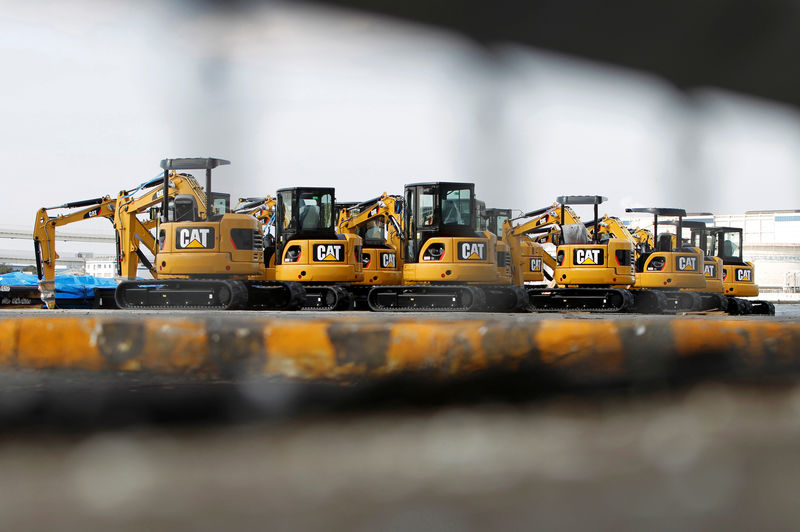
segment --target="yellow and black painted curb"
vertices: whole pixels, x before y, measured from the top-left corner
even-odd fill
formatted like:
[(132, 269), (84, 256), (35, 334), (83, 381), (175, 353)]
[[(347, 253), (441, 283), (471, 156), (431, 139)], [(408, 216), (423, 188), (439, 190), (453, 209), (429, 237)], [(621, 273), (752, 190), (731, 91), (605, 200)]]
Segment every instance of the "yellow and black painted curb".
[(800, 323), (759, 320), (701, 319), (544, 319), (529, 321), (499, 318), (452, 320), (430, 318), (423, 321), (399, 318), (389, 320), (261, 318), (227, 316), (206, 318), (122, 317), (35, 317), (0, 320), (0, 370), (41, 370), (50, 368), (107, 371), (137, 371), (216, 378), (252, 376), (279, 376), (293, 379), (353, 382), (405, 374), (423, 374), (441, 377), (467, 376), (490, 370), (541, 369), (567, 383), (589, 384), (666, 378), (688, 368), (719, 374), (778, 375), (800, 371)]

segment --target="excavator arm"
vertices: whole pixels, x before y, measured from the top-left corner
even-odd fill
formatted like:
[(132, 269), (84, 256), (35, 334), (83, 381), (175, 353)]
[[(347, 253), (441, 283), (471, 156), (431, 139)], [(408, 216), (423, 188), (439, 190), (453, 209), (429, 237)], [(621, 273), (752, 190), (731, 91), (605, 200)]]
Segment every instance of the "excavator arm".
[[(43, 207), (38, 210), (34, 224), (33, 236), (37, 265), (37, 273), (40, 280), (53, 281), (55, 273), (55, 263), (59, 256), (56, 251), (56, 228), (73, 223), (96, 218), (105, 218), (113, 222), (116, 204), (116, 200), (107, 195), (103, 197), (82, 201), (66, 203), (55, 207)], [(59, 209), (72, 209), (82, 207), (84, 208), (67, 213), (51, 216), (48, 211)]]
[(557, 245), (561, 241), (562, 225), (584, 225), (580, 218), (570, 206), (556, 202), (552, 205), (523, 214), (516, 219), (529, 218), (526, 222), (513, 226), (513, 236), (526, 235), (538, 243), (552, 243)]
[[(116, 210), (116, 199), (109, 196), (68, 203), (53, 207), (44, 207), (39, 209), (36, 214), (33, 232), (34, 247), (38, 277), (43, 300), (49, 308), (54, 308), (55, 304), (54, 282), (56, 261), (59, 257), (56, 251), (56, 228), (81, 221), (98, 218), (105, 218), (113, 223)], [(77, 209), (67, 213), (51, 216), (50, 210)]]
[(402, 199), (398, 196), (393, 196), (383, 193), (381, 197), (340, 210), (337, 227), (340, 234), (358, 234), (358, 230), (364, 228), (367, 224), (380, 218), (384, 219), (387, 231), (387, 237), (385, 243), (399, 252), (402, 248), (402, 244), (404, 240), (404, 234), (402, 226)]
[[(154, 256), (157, 252), (158, 242), (152, 231), (157, 228), (158, 223), (157, 219), (141, 220), (137, 216), (163, 203), (163, 184), (159, 177), (146, 183), (133, 192), (121, 191), (118, 196), (114, 223), (118, 238), (118, 248), (119, 274), (129, 279), (135, 279), (139, 262), (147, 266), (153, 276), (157, 276), (156, 270), (142, 250), (142, 246)], [(193, 176), (172, 171), (169, 176), (169, 188), (167, 192), (169, 199), (179, 195), (189, 195), (195, 198), (200, 216), (205, 216), (206, 196), (202, 188)], [(135, 194), (142, 189), (153, 189), (144, 194)]]

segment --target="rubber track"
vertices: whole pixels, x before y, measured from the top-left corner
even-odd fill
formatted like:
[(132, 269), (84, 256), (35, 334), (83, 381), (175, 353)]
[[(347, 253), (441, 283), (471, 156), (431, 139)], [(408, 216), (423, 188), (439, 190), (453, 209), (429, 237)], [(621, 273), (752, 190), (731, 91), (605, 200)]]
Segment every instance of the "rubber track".
[[(311, 285), (305, 286), (306, 294), (301, 309), (305, 310), (324, 311), (349, 310), (352, 305), (353, 299), (353, 295), (346, 289), (340, 286), (330, 285)], [(315, 292), (325, 292), (333, 295), (333, 303), (329, 305), (320, 304), (317, 296), (314, 296)], [(323, 297), (322, 300), (326, 301), (328, 297)]]
[[(276, 281), (251, 281), (216, 279), (169, 279), (161, 280), (125, 281), (119, 284), (114, 297), (119, 308), (128, 309), (173, 310), (231, 310), (244, 309), (267, 310), (298, 310), (305, 295), (304, 289), (300, 283)], [(225, 302), (209, 305), (180, 305), (176, 304), (164, 305), (127, 305), (120, 290), (139, 287), (145, 288), (149, 286), (155, 287), (168, 286), (177, 293), (183, 288), (199, 290), (199, 288), (223, 285), (230, 290), (232, 297)], [(278, 305), (254, 303), (250, 304), (259, 287), (281, 287), (288, 292), (288, 296)]]
[[(532, 310), (536, 312), (548, 312), (581, 311), (599, 313), (624, 312), (632, 308), (634, 303), (634, 297), (630, 290), (625, 289), (580, 287), (582, 288), (554, 288), (550, 289), (540, 288), (531, 288), (527, 290)], [(617, 293), (622, 300), (622, 304), (611, 307), (605, 306), (573, 306), (584, 297), (602, 298), (604, 294)], [(543, 297), (548, 301), (559, 302), (564, 306), (553, 306), (547, 307), (537, 306), (537, 300)], [(569, 303), (570, 298), (574, 299), (573, 304)]]
[(513, 285), (477, 285), (483, 291), (486, 302), (485, 310), (488, 312), (502, 312), (506, 313), (517, 312), (531, 312), (531, 307), (529, 297), (527, 291), (524, 287)]
[[(372, 288), (367, 297), (368, 305), (372, 311), (381, 312), (440, 312), (444, 311), (453, 312), (474, 312), (487, 311), (486, 294), (478, 285), (399, 285), (397, 286), (380, 286)], [(421, 298), (438, 294), (441, 297), (448, 298), (447, 292), (453, 293), (457, 291), (466, 291), (471, 294), (472, 300), (469, 305), (447, 306), (387, 306), (379, 304), (376, 299), (380, 293), (394, 293), (400, 295), (416, 296)]]
[[(124, 281), (117, 286), (115, 294), (116, 304), (122, 309), (186, 310), (202, 310), (206, 309), (227, 310), (242, 308), (247, 302), (247, 289), (242, 281), (237, 281), (213, 279), (164, 279), (160, 280)], [(231, 291), (232, 297), (226, 301), (219, 304), (197, 305), (174, 304), (166, 305), (147, 305), (129, 304), (125, 292), (131, 289), (143, 288), (151, 295), (157, 295), (159, 288), (166, 287), (176, 295), (183, 289), (197, 290), (208, 289), (215, 286), (224, 286)]]

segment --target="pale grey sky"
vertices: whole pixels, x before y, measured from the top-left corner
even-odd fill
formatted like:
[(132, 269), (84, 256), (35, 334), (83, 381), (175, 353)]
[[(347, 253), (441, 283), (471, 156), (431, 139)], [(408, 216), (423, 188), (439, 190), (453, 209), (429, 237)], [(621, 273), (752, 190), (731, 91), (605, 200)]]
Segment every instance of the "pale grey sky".
[[(628, 205), (655, 205), (727, 213), (756, 209), (799, 207), (800, 119), (796, 109), (707, 89), (688, 96), (653, 76), (534, 50), (502, 45), (491, 56), (455, 35), (358, 13), (279, 4), (254, 9), (241, 16), (179, 9), (192, 4), (145, 1), (133, 3), (86, 1), (68, 2), (2, 3), (0, 11), (0, 65), (5, 81), (0, 102), (0, 148), (6, 203), (0, 225), (31, 226), (37, 207), (110, 194), (156, 175), (162, 157), (213, 156), (231, 159), (234, 165), (216, 172), (215, 187), (236, 197), (273, 193), (279, 187), (298, 185), (335, 185), (341, 200), (367, 199), (384, 191), (400, 194), (404, 183), (425, 180), (476, 180), (478, 194), (491, 205), (528, 210), (552, 202), (556, 195), (578, 193), (607, 195), (607, 211), (619, 214)], [(73, 230), (90, 231), (88, 224)]]

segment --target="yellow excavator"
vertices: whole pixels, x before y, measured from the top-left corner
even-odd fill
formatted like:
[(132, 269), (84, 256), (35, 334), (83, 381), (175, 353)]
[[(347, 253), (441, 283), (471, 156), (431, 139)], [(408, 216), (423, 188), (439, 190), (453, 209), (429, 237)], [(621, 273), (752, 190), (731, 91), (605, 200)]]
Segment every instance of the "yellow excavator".
[[(702, 256), (702, 250), (695, 246), (678, 245), (677, 236), (671, 233), (662, 233), (661, 244), (663, 249), (680, 249), (684, 252), (699, 253), (702, 258), (699, 268), (701, 272), (694, 272), (692, 287), (682, 288), (674, 284), (682, 281), (666, 268), (663, 273), (654, 267), (662, 267), (662, 261), (658, 256), (646, 276), (641, 270), (646, 261), (642, 256), (656, 249), (656, 243), (650, 231), (644, 228), (637, 228), (632, 231), (627, 228), (620, 219), (605, 214), (599, 221), (598, 228), (600, 238), (616, 237), (630, 240), (635, 245), (635, 260), (637, 281), (632, 288), (635, 296), (646, 291), (656, 292), (660, 294), (660, 304), (665, 312), (709, 310), (727, 310), (727, 301), (722, 295), (721, 263), (715, 257)], [(702, 273), (705, 279), (705, 285), (701, 288), (696, 278), (698, 273)], [(693, 222), (681, 221), (681, 229), (688, 229)], [(678, 225), (675, 221), (662, 221), (661, 225)], [(664, 259), (664, 263), (673, 262), (675, 257)], [(677, 292), (687, 292), (682, 295)]]
[(337, 234), (334, 216), (335, 210), (335, 189), (328, 187), (296, 187), (281, 189), (277, 191), (275, 277), (278, 281), (291, 281), (303, 284), (306, 294), (302, 308), (313, 310), (344, 310), (352, 308), (354, 299), (349, 284), (362, 282), (364, 278), (362, 263), (362, 239), (356, 234)]
[(759, 286), (755, 284), (754, 265), (743, 260), (742, 253), (742, 229), (731, 227), (708, 227), (702, 222), (692, 222), (690, 226), (692, 245), (701, 248), (706, 255), (714, 258), (720, 273), (720, 290), (728, 300), (728, 312), (735, 315), (748, 314), (774, 315), (775, 311), (774, 305), (770, 302), (761, 300), (743, 299), (759, 296)]
[(511, 209), (501, 208), (479, 208), (481, 221), (480, 230), (488, 231), (498, 237), (498, 267), (505, 265), (506, 270), (500, 275), (510, 275), (512, 283), (520, 286), (532, 283), (542, 283), (547, 275), (544, 265), (554, 266), (555, 262), (544, 250), (541, 246), (526, 235), (517, 235), (510, 237), (504, 230), (505, 224), (512, 219), (513, 214)]
[(403, 244), (405, 237), (402, 226), (403, 220), (403, 197), (384, 193), (379, 197), (360, 203), (339, 204), (337, 228), (339, 233), (359, 236), (362, 240), (362, 266), (364, 277), (363, 281), (350, 283), (349, 288), (355, 298), (355, 308), (369, 308), (366, 301), (368, 292), (372, 287), (380, 285), (402, 285), (403, 265), (402, 258)]
[[(724, 296), (723, 269), (723, 262), (721, 258), (708, 254), (701, 241), (706, 233), (706, 227), (704, 222), (693, 220), (681, 220), (681, 226), (682, 230), (680, 246), (678, 243), (677, 222), (670, 222), (676, 226), (676, 234), (672, 236), (672, 244), (674, 248), (682, 247), (692, 247), (703, 252), (703, 272), (706, 282), (706, 289), (694, 289), (701, 297), (703, 310), (722, 310), (734, 314), (741, 314), (744, 306), (744, 302)], [(689, 236), (688, 241), (685, 237), (688, 230)]]
[[(717, 309), (726, 310), (727, 301), (717, 293), (709, 292), (705, 271), (706, 261), (704, 252), (697, 247), (684, 245), (682, 237), (679, 242), (675, 235), (683, 235), (685, 209), (667, 208), (628, 208), (625, 212), (651, 215), (653, 219), (653, 230), (650, 237), (647, 231), (637, 230), (638, 240), (636, 262), (636, 279), (635, 288), (661, 291), (667, 299), (667, 310), (676, 312), (710, 310)], [(658, 232), (659, 220), (665, 218), (673, 220), (665, 223), (676, 227), (675, 234)], [(602, 228), (615, 237), (620, 236), (618, 227), (622, 224), (611, 224), (607, 221)], [(714, 281), (718, 273), (714, 272), (711, 290), (715, 289)], [(631, 241), (636, 242), (637, 238), (630, 236)]]
[[(54, 282), (56, 261), (59, 257), (56, 250), (56, 228), (86, 220), (106, 218), (114, 225), (117, 261), (115, 275), (135, 278), (139, 262), (145, 264), (153, 275), (155, 270), (143, 250), (148, 250), (151, 256), (156, 252), (155, 238), (151, 232), (157, 223), (155, 214), (151, 209), (149, 221), (138, 218), (163, 200), (163, 180), (160, 176), (147, 181), (132, 189), (120, 191), (114, 199), (110, 195), (87, 200), (67, 203), (53, 207), (40, 208), (37, 212), (34, 224), (33, 237), (41, 295), (49, 309), (54, 307)], [(203, 193), (193, 176), (171, 172), (166, 194), (170, 200), (180, 194)], [(113, 296), (101, 302), (102, 307), (112, 303)], [(65, 212), (69, 209), (79, 209)]]
[[(159, 177), (144, 184), (140, 189), (153, 188), (144, 194), (138, 194), (139, 189), (130, 192), (122, 190), (117, 197), (114, 221), (117, 239), (118, 276), (136, 279), (139, 263), (147, 267), (153, 277), (157, 277), (157, 270), (144, 251), (148, 251), (151, 257), (157, 254), (157, 241), (153, 232), (158, 224), (158, 220), (164, 200), (164, 186), (163, 177)], [(192, 202), (199, 204), (199, 217), (205, 216), (205, 194), (201, 186), (192, 175), (170, 171), (167, 182), (167, 198), (169, 207), (173, 213), (176, 205), (183, 203)], [(140, 214), (149, 213), (149, 219), (140, 219)]]
[(212, 158), (178, 158), (162, 160), (163, 178), (162, 190), (168, 190), (170, 178), (178, 170), (206, 170), (206, 193), (178, 194), (170, 201), (169, 194), (162, 194), (161, 219), (157, 227), (157, 247), (154, 264), (157, 279), (149, 280), (127, 279), (117, 286), (115, 298), (119, 308), (190, 309), (254, 309), (287, 310), (299, 308), (306, 296), (300, 283), (265, 280), (263, 242), (261, 224), (254, 216), (229, 212), (230, 195), (211, 192), (211, 170), (219, 166), (230, 164), (227, 160)]
[(527, 295), (522, 287), (513, 285), (509, 276), (502, 275), (497, 260), (497, 237), (489, 231), (476, 231), (476, 203), (473, 183), (441, 182), (406, 184), (404, 192), (404, 228), (406, 237), (403, 249), (403, 284), (378, 286), (369, 291), (367, 300), (370, 308), (376, 311), (497, 311), (508, 312), (528, 309)]
[[(583, 195), (559, 196), (553, 205), (526, 213), (519, 218), (532, 218), (526, 222), (514, 226), (509, 219), (504, 225), (505, 240), (513, 242), (524, 237), (533, 239), (540, 243), (551, 243), (557, 246), (555, 261), (550, 256), (546, 265), (552, 268), (554, 287), (532, 287), (527, 289), (532, 308), (538, 311), (554, 311), (573, 310), (599, 312), (618, 312), (634, 310), (637, 303), (639, 307), (659, 304), (649, 301), (636, 301), (629, 288), (635, 281), (633, 266), (633, 243), (619, 238), (600, 239), (596, 230), (590, 235), (586, 225), (597, 225), (598, 206), (608, 199), (601, 196)], [(593, 205), (595, 217), (592, 222), (583, 223), (570, 205)], [(512, 260), (519, 263), (516, 246), (512, 244)]]

